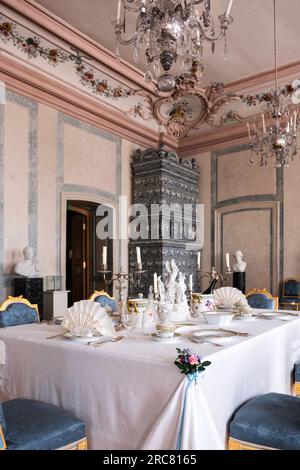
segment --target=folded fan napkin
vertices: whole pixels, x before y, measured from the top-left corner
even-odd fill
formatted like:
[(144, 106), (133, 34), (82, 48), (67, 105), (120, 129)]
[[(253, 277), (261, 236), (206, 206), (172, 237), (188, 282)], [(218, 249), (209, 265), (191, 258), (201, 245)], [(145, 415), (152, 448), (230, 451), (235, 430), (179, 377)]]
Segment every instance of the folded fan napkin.
[(87, 300), (77, 302), (70, 308), (67, 311), (64, 318), (63, 325), (69, 332), (75, 336), (82, 337), (91, 337), (96, 334), (114, 337), (116, 333), (111, 319), (106, 312), (106, 310), (97, 303)]

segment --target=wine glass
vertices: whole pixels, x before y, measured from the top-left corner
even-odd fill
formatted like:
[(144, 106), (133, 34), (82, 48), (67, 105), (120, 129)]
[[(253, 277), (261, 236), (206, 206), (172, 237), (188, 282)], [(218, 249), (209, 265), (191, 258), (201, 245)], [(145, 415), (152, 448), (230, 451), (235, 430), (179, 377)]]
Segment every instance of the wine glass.
[(121, 318), (122, 324), (124, 327), (126, 331), (126, 335), (129, 336), (131, 331), (134, 326), (135, 319), (135, 315), (134, 308), (132, 308), (128, 310), (128, 308), (125, 308), (122, 313)]

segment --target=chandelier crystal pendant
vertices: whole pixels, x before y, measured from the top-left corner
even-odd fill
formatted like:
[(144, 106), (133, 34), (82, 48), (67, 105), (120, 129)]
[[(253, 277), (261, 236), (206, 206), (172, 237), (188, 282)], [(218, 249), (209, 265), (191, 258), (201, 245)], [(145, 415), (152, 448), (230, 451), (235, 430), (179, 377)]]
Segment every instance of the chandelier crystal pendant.
[[(200, 79), (203, 73), (203, 66), (201, 62), (205, 43), (210, 43), (212, 52), (215, 52), (215, 43), (221, 39), (225, 39), (225, 56), (227, 51), (227, 35), (228, 27), (233, 21), (233, 17), (229, 15), (234, 0), (230, 0), (226, 12), (218, 17), (220, 25), (218, 35), (211, 14), (210, 0), (118, 0), (117, 20), (115, 30), (117, 44), (116, 55), (120, 57), (120, 45), (133, 45), (133, 59), (137, 63), (141, 54), (145, 55), (147, 63), (147, 70), (144, 79), (149, 82), (157, 82), (158, 89), (163, 92), (173, 91), (175, 84), (175, 77), (170, 73), (173, 66), (180, 58), (182, 62), (182, 68), (184, 72), (189, 72), (193, 67)], [(128, 39), (127, 32), (132, 15), (136, 15), (135, 30)]]
[(257, 156), (260, 166), (266, 166), (269, 160), (275, 158), (275, 168), (287, 167), (297, 153), (297, 131), (299, 127), (298, 112), (295, 104), (300, 104), (299, 94), (300, 84), (300, 80), (296, 80), (289, 84), (279, 87), (278, 82), (277, 51), (277, 32), (276, 9), (276, 0), (274, 0), (274, 47), (275, 69), (275, 89), (269, 92), (255, 95), (241, 96), (242, 100), (250, 106), (255, 106), (258, 104), (263, 104), (262, 114), (257, 122), (252, 125), (247, 124), (251, 153), (250, 162), (254, 163)]

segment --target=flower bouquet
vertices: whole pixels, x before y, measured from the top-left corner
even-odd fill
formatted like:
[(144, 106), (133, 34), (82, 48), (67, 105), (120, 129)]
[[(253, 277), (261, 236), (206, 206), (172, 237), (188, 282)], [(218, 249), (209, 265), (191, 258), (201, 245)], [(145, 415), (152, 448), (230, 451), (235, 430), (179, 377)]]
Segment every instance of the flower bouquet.
[(180, 350), (182, 349), (177, 348), (178, 357), (175, 361), (175, 365), (181, 370), (181, 373), (186, 375), (191, 380), (196, 380), (199, 373), (203, 372), (207, 367), (211, 365), (211, 361), (206, 361), (202, 362), (201, 357), (192, 352), (190, 349), (186, 349)]

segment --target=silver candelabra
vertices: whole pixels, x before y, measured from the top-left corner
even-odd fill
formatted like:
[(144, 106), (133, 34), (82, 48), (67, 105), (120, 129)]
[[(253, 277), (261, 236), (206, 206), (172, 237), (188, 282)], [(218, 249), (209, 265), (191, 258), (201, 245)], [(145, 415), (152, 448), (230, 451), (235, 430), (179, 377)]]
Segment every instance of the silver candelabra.
[(147, 270), (143, 270), (142, 264), (137, 264), (135, 270), (132, 274), (128, 273), (121, 267), (119, 272), (115, 273), (107, 269), (107, 263), (106, 265), (102, 265), (102, 269), (98, 272), (103, 275), (104, 282), (106, 287), (116, 281), (118, 282), (116, 289), (118, 290), (119, 298), (118, 302), (119, 308), (119, 314), (121, 315), (124, 310), (126, 306), (127, 300), (127, 285), (130, 280), (134, 285), (139, 286), (142, 276)]

